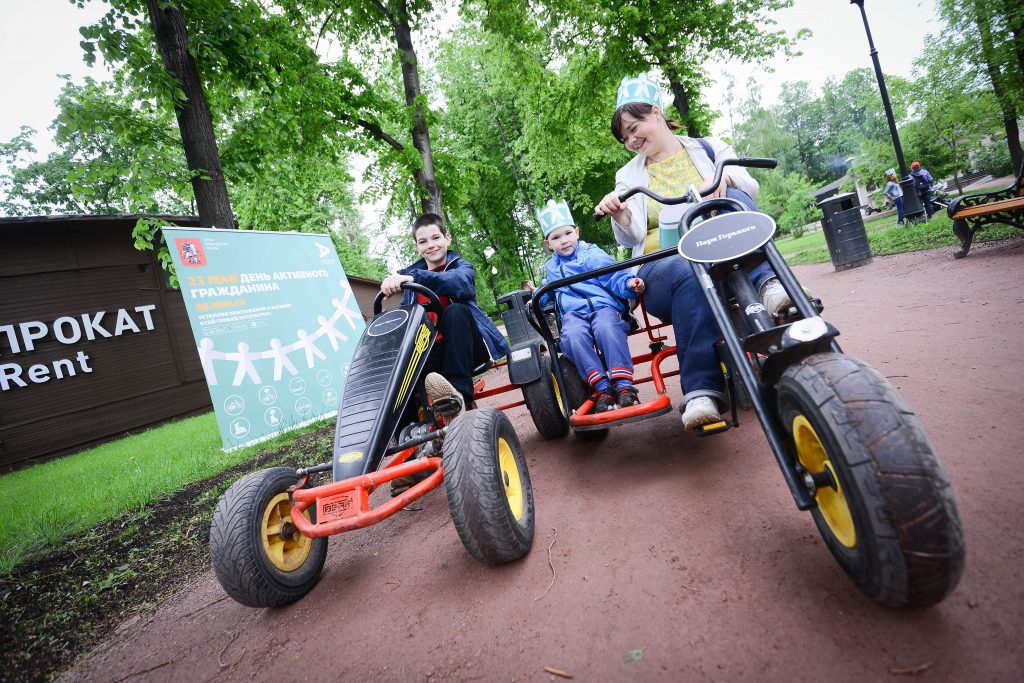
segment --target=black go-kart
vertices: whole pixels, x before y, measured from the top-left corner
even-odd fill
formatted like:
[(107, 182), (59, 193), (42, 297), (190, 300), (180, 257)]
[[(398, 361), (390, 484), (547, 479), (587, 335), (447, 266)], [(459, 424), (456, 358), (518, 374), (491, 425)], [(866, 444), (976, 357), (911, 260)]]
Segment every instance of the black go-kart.
[[(593, 416), (585, 386), (558, 350), (558, 341), (544, 318), (539, 302), (545, 293), (610, 272), (677, 255), (689, 261), (722, 334), (719, 347), (730, 405), (722, 422), (698, 427), (697, 436), (718, 434), (739, 426), (738, 407), (752, 407), (798, 509), (810, 511), (829, 550), (857, 586), (872, 599), (887, 606), (926, 606), (940, 601), (957, 586), (965, 562), (962, 529), (950, 482), (919, 420), (893, 386), (868, 364), (844, 354), (836, 340), (839, 331), (820, 316), (820, 302), (809, 299), (773, 242), (775, 220), (726, 197), (703, 200), (720, 184), (724, 165), (775, 168), (774, 159), (731, 159), (718, 163), (714, 180), (704, 189), (691, 188), (685, 197), (664, 198), (644, 188), (633, 188), (619, 195), (622, 202), (639, 192), (665, 205), (692, 204), (679, 219), (679, 245), (544, 285), (533, 294), (529, 319), (543, 341), (523, 343), (509, 365), (510, 377), (543, 378), (532, 390), (549, 394), (544, 416), (550, 432), (572, 428), (580, 436), (602, 436), (610, 426), (662, 414), (670, 408), (664, 377), (657, 366), (676, 351), (652, 334), (651, 353), (634, 358), (634, 364), (649, 360), (657, 399)], [(763, 260), (768, 261), (795, 305), (779, 320), (768, 316), (746, 272)]]
[[(210, 548), (213, 571), (228, 595), (240, 603), (254, 607), (284, 606), (301, 598), (316, 584), (325, 563), (328, 536), (369, 526), (393, 514), (444, 483), (453, 523), (465, 548), (475, 559), (488, 564), (508, 563), (524, 556), (532, 545), (535, 521), (534, 497), (524, 451), (512, 424), (500, 410), (489, 408), (456, 412), (444, 398), (431, 404), (423, 387), (423, 369), (438, 333), (427, 312), (442, 313), (442, 305), (434, 291), (410, 281), (401, 286), (427, 296), (428, 305), (407, 304), (382, 312), (382, 294), (374, 301), (374, 313), (354, 351), (337, 420), (331, 462), (300, 469), (277, 467), (252, 473), (235, 482), (219, 500), (211, 523)], [(408, 476), (421, 481), (376, 507), (370, 507), (370, 494), (381, 485)], [(330, 474), (331, 481), (312, 487), (311, 478)], [(402, 415), (417, 415), (409, 425)]]

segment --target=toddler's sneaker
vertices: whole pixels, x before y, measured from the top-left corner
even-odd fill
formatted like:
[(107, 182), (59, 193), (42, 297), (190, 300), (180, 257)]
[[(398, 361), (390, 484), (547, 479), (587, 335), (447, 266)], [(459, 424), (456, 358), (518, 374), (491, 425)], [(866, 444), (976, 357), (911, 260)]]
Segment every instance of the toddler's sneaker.
[(711, 397), (705, 396), (700, 396), (688, 401), (682, 414), (682, 421), (685, 429), (689, 431), (694, 429), (702, 425), (721, 421), (721, 417), (715, 401)]
[(617, 399), (609, 393), (603, 392), (598, 392), (593, 396), (594, 404), (593, 413), (601, 413), (616, 409), (617, 407)]
[(638, 396), (638, 391), (634, 385), (627, 385), (616, 388), (618, 396), (617, 401), (619, 407), (622, 408), (639, 404), (640, 400)]

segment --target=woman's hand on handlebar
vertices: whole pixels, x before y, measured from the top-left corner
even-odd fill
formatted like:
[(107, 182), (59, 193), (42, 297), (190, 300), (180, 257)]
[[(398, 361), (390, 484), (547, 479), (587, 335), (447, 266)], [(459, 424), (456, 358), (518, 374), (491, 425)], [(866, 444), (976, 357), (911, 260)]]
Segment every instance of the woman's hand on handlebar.
[(728, 175), (723, 175), (722, 180), (710, 195), (707, 195), (707, 198), (721, 198), (727, 196), (727, 188), (733, 185)]
[(631, 215), (629, 210), (627, 204), (619, 199), (618, 192), (613, 191), (605, 196), (598, 205), (594, 209), (595, 215), (611, 215), (614, 220), (621, 225), (629, 227), (631, 220)]
[(634, 292), (639, 295), (644, 293), (645, 289), (645, 284), (643, 280), (638, 277), (634, 277), (629, 281), (627, 286)]
[(409, 282), (413, 281), (413, 277), (409, 275), (391, 275), (384, 279), (381, 285), (381, 291), (384, 295), (384, 298), (387, 299), (396, 294), (398, 294), (402, 292), (401, 284), (405, 282)]

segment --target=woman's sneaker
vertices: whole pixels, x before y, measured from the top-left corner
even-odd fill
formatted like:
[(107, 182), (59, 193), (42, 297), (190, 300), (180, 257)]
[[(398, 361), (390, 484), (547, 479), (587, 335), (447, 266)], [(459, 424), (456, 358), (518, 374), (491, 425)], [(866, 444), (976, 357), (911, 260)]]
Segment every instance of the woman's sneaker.
[(638, 396), (638, 391), (634, 385), (630, 385), (626, 386), (617, 387), (618, 400), (617, 398), (618, 407), (622, 408), (639, 404), (640, 400)]
[[(760, 287), (759, 298), (767, 313), (774, 320), (783, 316), (794, 306), (791, 298), (779, 280), (775, 277), (771, 277)], [(805, 288), (803, 288), (805, 294), (810, 298), (810, 292)]]
[(697, 428), (702, 425), (722, 421), (716, 402), (711, 397), (705, 396), (700, 396), (688, 401), (682, 414), (682, 421), (685, 429), (689, 431)]

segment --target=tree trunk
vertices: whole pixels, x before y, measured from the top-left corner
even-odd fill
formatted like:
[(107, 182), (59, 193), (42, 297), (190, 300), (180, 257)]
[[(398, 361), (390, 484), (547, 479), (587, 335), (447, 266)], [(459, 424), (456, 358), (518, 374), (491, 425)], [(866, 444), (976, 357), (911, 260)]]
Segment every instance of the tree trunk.
[(396, 42), (401, 54), (401, 65), (404, 89), (407, 106), (414, 108), (414, 126), (412, 132), (413, 145), (420, 154), (422, 166), (414, 171), (414, 176), (417, 182), (426, 192), (426, 196), (422, 200), (422, 207), (424, 212), (442, 215), (442, 196), (435, 174), (429, 130), (426, 124), (424, 113), (424, 104), (420, 87), (417, 58), (412, 41), (408, 7), (405, 0), (399, 0), (398, 10), (395, 14), (395, 32)]
[(997, 63), (991, 30), (991, 17), (988, 6), (983, 1), (975, 0), (974, 4), (975, 18), (981, 38), (982, 54), (996, 97), (1000, 104), (1012, 165), (1015, 172), (1020, 169), (1024, 155), (1020, 140), (1020, 133), (1017, 121), (1018, 113), (1012, 95), (1009, 91), (999, 64)]
[(671, 68), (665, 68), (665, 73), (669, 81), (670, 89), (673, 95), (673, 103), (679, 113), (682, 120), (680, 122), (685, 128), (688, 136), (693, 137), (700, 137), (701, 133), (691, 115), (690, 110), (690, 94), (686, 86), (681, 80), (677, 71)]
[(188, 167), (192, 174), (192, 183), (201, 224), (206, 227), (232, 228), (236, 226), (221, 167), (211, 116), (195, 63), (187, 48), (187, 31), (184, 16), (179, 8), (169, 5), (162, 9), (160, 0), (146, 0), (158, 48), (167, 71), (179, 81), (186, 96), (185, 101), (175, 103), (175, 113), (181, 134)]

